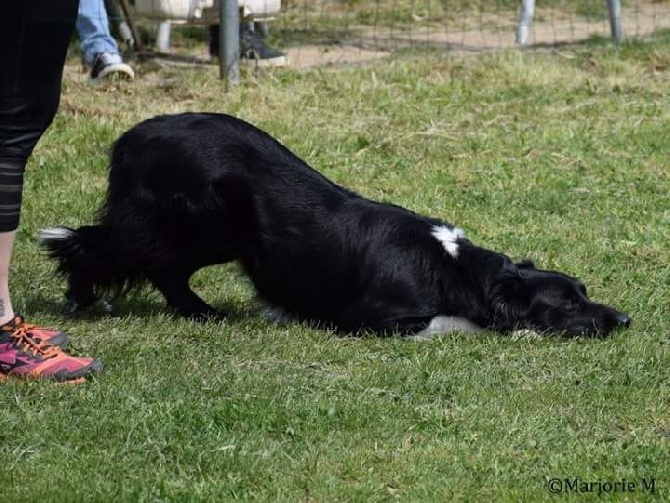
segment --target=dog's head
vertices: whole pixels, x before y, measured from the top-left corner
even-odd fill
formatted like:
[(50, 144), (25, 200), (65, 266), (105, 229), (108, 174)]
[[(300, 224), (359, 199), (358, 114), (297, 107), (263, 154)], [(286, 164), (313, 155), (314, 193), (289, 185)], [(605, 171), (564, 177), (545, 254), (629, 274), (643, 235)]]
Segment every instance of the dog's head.
[(507, 264), (499, 273), (489, 291), (494, 317), (494, 327), (505, 330), (524, 328), (549, 333), (561, 333), (571, 336), (606, 336), (619, 327), (629, 327), (631, 320), (629, 316), (611, 307), (591, 301), (588, 297), (586, 287), (577, 279), (559, 272), (536, 269), (532, 262), (523, 262), (518, 264)]

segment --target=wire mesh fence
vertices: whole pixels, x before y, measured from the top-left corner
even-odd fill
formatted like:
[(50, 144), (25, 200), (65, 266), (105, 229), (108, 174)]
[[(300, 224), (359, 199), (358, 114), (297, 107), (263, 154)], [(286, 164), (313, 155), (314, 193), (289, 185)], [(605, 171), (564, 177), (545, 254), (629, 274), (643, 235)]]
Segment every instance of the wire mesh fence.
[[(520, 46), (519, 37), (521, 1), (515, 0), (313, 0), (239, 0), (242, 16), (266, 43), (278, 47), (289, 56), (287, 63), (292, 67), (301, 68), (325, 64), (348, 63), (383, 57), (397, 50), (415, 47), (432, 47), (446, 51), (493, 51)], [(212, 61), (213, 44), (211, 26), (218, 24), (218, 0), (136, 0), (130, 10), (146, 46), (163, 53), (192, 56), (206, 61)], [(533, 17), (527, 18), (524, 48), (539, 48), (579, 42), (598, 37), (611, 37), (611, 26), (606, 2), (585, 0), (541, 0), (533, 3)], [(670, 28), (670, 0), (621, 0), (621, 20), (624, 38), (646, 38), (661, 30)]]

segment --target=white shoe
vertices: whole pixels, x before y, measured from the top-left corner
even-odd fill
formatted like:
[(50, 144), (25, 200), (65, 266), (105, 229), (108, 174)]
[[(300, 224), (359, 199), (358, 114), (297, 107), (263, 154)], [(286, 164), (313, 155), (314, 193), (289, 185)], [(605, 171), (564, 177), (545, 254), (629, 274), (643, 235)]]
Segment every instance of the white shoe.
[(127, 80), (133, 80), (135, 76), (134, 70), (129, 65), (124, 62), (119, 54), (111, 53), (99, 53), (93, 62), (90, 75), (92, 81), (97, 83), (113, 74)]

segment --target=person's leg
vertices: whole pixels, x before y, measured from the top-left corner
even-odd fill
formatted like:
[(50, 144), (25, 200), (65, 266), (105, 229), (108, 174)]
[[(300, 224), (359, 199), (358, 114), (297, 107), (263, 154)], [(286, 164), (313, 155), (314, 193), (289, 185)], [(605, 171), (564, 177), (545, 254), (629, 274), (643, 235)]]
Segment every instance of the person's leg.
[(0, 325), (6, 323), (12, 319), (14, 315), (13, 307), (12, 307), (9, 289), (9, 268), (16, 231), (10, 231), (8, 232), (0, 232)]
[[(73, 12), (76, 8), (77, 0), (53, 2), (46, 0), (17, 0), (3, 6), (3, 15), (0, 21), (0, 89), (0, 325), (14, 316), (8, 288), (9, 266), (15, 233), (19, 223), (24, 171), (28, 158), (43, 132), (48, 128), (58, 108), (63, 65), (72, 30)], [(35, 65), (34, 61), (40, 61), (40, 65)]]
[(81, 50), (84, 56), (84, 60), (87, 65), (91, 66), (98, 54), (107, 53), (118, 54), (119, 50), (115, 39), (111, 36), (106, 8), (105, 9), (104, 0), (80, 0), (79, 9), (76, 24), (76, 29), (79, 36)]
[(116, 74), (128, 79), (134, 79), (134, 71), (129, 65), (123, 62), (116, 40), (111, 36), (107, 12), (105, 7), (104, 0), (80, 0), (79, 9), (76, 22), (76, 28), (79, 38), (85, 65), (91, 68), (91, 78), (95, 80), (102, 79), (111, 74)]
[(240, 64), (250, 66), (265, 67), (274, 66), (272, 67), (286, 66), (288, 63), (286, 55), (278, 50), (268, 46), (265, 42), (262, 36), (255, 32), (252, 24), (243, 21), (240, 25)]
[(48, 342), (49, 334), (60, 334), (56, 331), (42, 329), (26, 323), (14, 313), (9, 292), (9, 273), (12, 250), (20, 215), (24, 171), (28, 159), (41, 136), (51, 123), (59, 105), (63, 67), (76, 16), (78, 0), (14, 0), (3, 6), (3, 14), (0, 20), (0, 134), (0, 381), (8, 376), (18, 377), (47, 378), (62, 381), (73, 381), (100, 369), (101, 365), (91, 358), (73, 358)]
[[(242, 20), (239, 30), (240, 38), (240, 65), (264, 67), (275, 66), (285, 66), (289, 64), (285, 54), (269, 46), (265, 43), (263, 35), (255, 32), (253, 28), (254, 24), (246, 20)], [(219, 42), (220, 24), (209, 25), (209, 52), (211, 57), (219, 57)]]

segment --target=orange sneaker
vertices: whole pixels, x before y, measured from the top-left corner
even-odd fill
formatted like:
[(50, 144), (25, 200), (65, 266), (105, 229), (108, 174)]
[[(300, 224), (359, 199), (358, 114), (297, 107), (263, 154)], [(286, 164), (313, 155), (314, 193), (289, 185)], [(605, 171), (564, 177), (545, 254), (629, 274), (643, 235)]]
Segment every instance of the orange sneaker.
[(24, 322), (20, 317), (16, 317), (7, 324), (0, 326), (0, 380), (4, 380), (9, 377), (21, 379), (46, 379), (58, 382), (78, 383), (85, 382), (86, 378), (102, 370), (102, 364), (93, 358), (70, 356), (57, 346), (52, 345), (31, 335), (29, 328), (33, 326)]
[(3, 325), (0, 325), (0, 332), (5, 331), (14, 332), (21, 324), (31, 338), (38, 343), (45, 343), (54, 346), (58, 346), (62, 349), (66, 349), (69, 344), (69, 338), (66, 333), (52, 328), (42, 327), (28, 323), (19, 315), (15, 315), (13, 319)]

